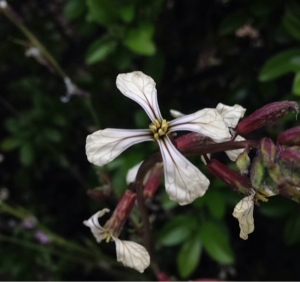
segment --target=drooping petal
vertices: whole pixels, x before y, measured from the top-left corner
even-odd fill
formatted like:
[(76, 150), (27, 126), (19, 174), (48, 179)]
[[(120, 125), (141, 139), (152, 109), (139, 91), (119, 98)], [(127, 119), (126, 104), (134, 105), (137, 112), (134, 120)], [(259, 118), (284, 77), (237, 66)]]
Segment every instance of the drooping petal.
[(151, 129), (139, 130), (111, 129), (110, 128), (106, 129), (97, 131), (92, 134), (87, 136), (86, 143), (86, 154), (88, 158), (89, 162), (99, 166), (105, 165), (114, 159), (129, 147), (140, 142), (149, 141), (153, 140), (152, 134), (150, 130)]
[(169, 138), (166, 135), (163, 139), (159, 139), (158, 142), (162, 156), (164, 165), (165, 184), (166, 190), (171, 200), (177, 201), (180, 205), (184, 205), (188, 204), (192, 202), (197, 198), (203, 196), (206, 191), (208, 187), (210, 182), (202, 172), (184, 157), (174, 146)]
[[(234, 149), (236, 150), (225, 151), (225, 153), (226, 153), (230, 160), (235, 161), (236, 161), (237, 157), (245, 150), (243, 149)], [(243, 141), (246, 139), (239, 135), (235, 138), (235, 141)]]
[(173, 118), (178, 118), (184, 116), (184, 114), (176, 110), (171, 109), (170, 112), (171, 116), (175, 117)]
[(143, 161), (139, 163), (134, 166), (130, 169), (128, 171), (126, 177), (126, 183), (129, 184), (134, 182), (138, 171)]
[(116, 244), (117, 261), (122, 262), (124, 266), (128, 267), (133, 268), (142, 273), (143, 273), (145, 269), (149, 266), (150, 262), (150, 258), (149, 254), (145, 248), (141, 245), (131, 241), (123, 241), (117, 238), (113, 237), (114, 240)]
[(253, 217), (254, 203), (253, 199), (255, 194), (255, 190), (253, 188), (251, 191), (251, 195), (244, 198), (236, 205), (233, 212), (233, 216), (238, 219), (239, 223), (240, 231), (240, 237), (245, 240), (248, 239), (248, 234), (252, 233), (254, 230), (254, 219)]
[(157, 99), (157, 91), (155, 87), (156, 85), (155, 81), (150, 77), (139, 71), (134, 71), (134, 72), (123, 74), (119, 74), (117, 77), (116, 84), (119, 90), (127, 97), (133, 100), (142, 106), (145, 111), (148, 115), (153, 123), (155, 119), (162, 120), (162, 118), (158, 104)]
[(92, 233), (96, 239), (96, 240), (99, 244), (101, 242), (103, 238), (103, 234), (105, 233), (105, 229), (99, 224), (98, 219), (98, 218), (103, 216), (104, 214), (109, 212), (110, 210), (106, 208), (105, 208), (91, 216), (88, 220), (83, 222), (83, 224), (90, 228)]
[(229, 130), (224, 121), (222, 117), (216, 109), (206, 108), (195, 113), (187, 115), (177, 118), (173, 120), (169, 123), (169, 132), (178, 131), (190, 131), (197, 132), (201, 134), (205, 135), (211, 138), (216, 142), (221, 142), (225, 141), (230, 140), (231, 136)]
[(237, 124), (239, 121), (239, 119), (243, 117), (246, 111), (246, 109), (241, 106), (236, 104), (233, 106), (228, 106), (221, 103), (219, 103), (216, 108), (216, 109), (220, 114), (223, 118), (225, 123), (228, 127), (235, 128)]

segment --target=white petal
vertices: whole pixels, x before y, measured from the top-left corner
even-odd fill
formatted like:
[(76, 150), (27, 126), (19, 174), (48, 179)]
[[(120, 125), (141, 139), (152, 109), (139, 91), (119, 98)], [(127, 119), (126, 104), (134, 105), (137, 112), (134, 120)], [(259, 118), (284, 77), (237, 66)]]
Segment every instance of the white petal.
[(168, 137), (158, 140), (163, 160), (164, 166), (165, 182), (166, 190), (171, 200), (177, 201), (180, 205), (184, 205), (188, 204), (192, 202), (197, 198), (203, 196), (207, 189), (209, 185), (209, 181), (203, 173), (183, 156), (174, 146)]
[[(226, 151), (225, 151), (230, 160), (235, 161), (236, 161), (237, 157), (245, 150), (243, 149), (234, 149), (236, 150)], [(235, 141), (243, 141), (246, 139), (239, 135), (235, 138)]]
[(101, 242), (103, 238), (103, 234), (105, 233), (105, 229), (99, 224), (98, 219), (98, 218), (103, 216), (104, 214), (109, 212), (110, 210), (106, 208), (96, 213), (92, 216), (86, 221), (83, 222), (83, 224), (90, 228), (92, 233), (96, 239), (96, 240), (99, 244)]
[(186, 131), (190, 131), (197, 132), (201, 134), (205, 135), (211, 138), (216, 142), (221, 142), (225, 141), (230, 140), (231, 136), (229, 130), (224, 121), (222, 117), (216, 109), (210, 109), (208, 108), (198, 111), (195, 113), (183, 116), (173, 120), (169, 124), (169, 132), (185, 130)]
[(176, 110), (171, 109), (170, 111), (171, 117), (172, 115), (175, 119), (176, 118), (184, 116), (184, 114)]
[(117, 77), (116, 84), (119, 90), (127, 97), (133, 100), (142, 106), (148, 115), (152, 122), (156, 119), (162, 120), (162, 118), (158, 104), (157, 99), (157, 91), (155, 87), (156, 85), (155, 81), (150, 77), (139, 71), (134, 71), (134, 72), (123, 74), (119, 74)]
[(134, 182), (138, 171), (139, 169), (139, 168), (143, 162), (143, 161), (139, 163), (134, 166), (130, 169), (128, 171), (126, 177), (126, 183), (129, 184)]
[(219, 103), (216, 108), (216, 110), (220, 113), (224, 120), (226, 125), (229, 127), (235, 128), (237, 124), (239, 121), (239, 119), (243, 117), (246, 111), (246, 109), (241, 106), (236, 104), (233, 106), (228, 106), (221, 103)]
[(115, 238), (113, 238), (116, 244), (117, 261), (122, 262), (124, 266), (128, 267), (133, 268), (142, 273), (143, 273), (145, 269), (149, 266), (150, 262), (150, 258), (149, 254), (145, 248), (141, 245), (134, 242), (128, 241), (121, 241), (120, 239), (113, 237)]
[(255, 194), (255, 190), (253, 188), (251, 191), (251, 195), (244, 198), (236, 205), (233, 212), (233, 216), (238, 219), (239, 223), (240, 231), (240, 237), (245, 240), (248, 239), (248, 234), (252, 233), (254, 230), (254, 220), (253, 216), (254, 204), (253, 199)]
[(86, 143), (86, 154), (88, 158), (89, 162), (99, 166), (105, 165), (114, 159), (129, 147), (137, 143), (154, 140), (153, 139), (150, 129), (140, 130), (111, 129), (110, 129), (111, 128), (97, 131), (92, 134), (87, 136)]

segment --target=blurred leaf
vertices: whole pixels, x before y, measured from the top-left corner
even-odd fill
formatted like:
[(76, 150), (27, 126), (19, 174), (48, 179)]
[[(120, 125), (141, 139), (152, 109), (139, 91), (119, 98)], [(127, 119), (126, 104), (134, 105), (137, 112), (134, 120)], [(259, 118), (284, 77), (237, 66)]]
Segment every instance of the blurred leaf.
[(2, 141), (0, 146), (1, 148), (1, 150), (6, 151), (10, 151), (20, 146), (20, 142), (19, 140), (12, 137), (9, 137)]
[(199, 235), (204, 248), (211, 257), (218, 262), (224, 264), (232, 264), (235, 260), (234, 254), (229, 243), (229, 239), (227, 235), (216, 223), (212, 222), (206, 222), (199, 228)]
[(287, 221), (284, 228), (284, 240), (287, 245), (292, 245), (300, 241), (300, 213), (298, 212), (293, 214), (292, 214), (290, 218)]
[(289, 72), (296, 72), (300, 71), (300, 49), (292, 49), (290, 50), (284, 51), (270, 58), (264, 65), (261, 70), (259, 74), (259, 80), (263, 82), (266, 81), (272, 80), (285, 74)]
[(194, 219), (187, 215), (181, 215), (179, 216), (173, 217), (162, 229), (159, 233), (157, 237), (160, 244), (166, 246), (170, 246), (178, 244), (182, 242), (191, 234), (192, 230), (192, 229), (195, 225), (195, 221)]
[(61, 115), (55, 115), (52, 120), (55, 125), (61, 126), (65, 126), (67, 123), (67, 121), (65, 117)]
[(110, 40), (105, 38), (101, 38), (94, 42), (89, 48), (86, 55), (86, 63), (89, 64), (93, 64), (100, 61), (104, 60), (107, 56), (113, 52), (116, 46), (116, 41)]
[(224, 217), (224, 215), (226, 210), (226, 206), (224, 198), (224, 196), (220, 193), (216, 191), (212, 191), (210, 190), (206, 193), (205, 198), (206, 202), (205, 202), (209, 209), (211, 214), (215, 217), (219, 219), (223, 217)]
[(5, 121), (5, 125), (7, 130), (12, 133), (17, 133), (19, 130), (19, 126), (20, 128), (18, 120), (13, 118), (10, 118)]
[(21, 163), (25, 166), (28, 166), (32, 164), (34, 159), (34, 151), (32, 145), (30, 143), (26, 143), (20, 147), (20, 159)]
[(297, 72), (294, 78), (293, 83), (292, 91), (293, 93), (294, 94), (298, 96), (300, 96), (300, 72)]
[(300, 40), (300, 6), (294, 3), (286, 9), (286, 11), (283, 17), (283, 25), (287, 32), (294, 38), (298, 40)]
[(43, 136), (44, 134), (45, 138), (53, 142), (58, 142), (62, 140), (62, 136), (60, 132), (54, 129), (49, 128), (45, 128), (43, 131)]
[(119, 9), (119, 13), (120, 17), (124, 22), (129, 23), (133, 21), (135, 14), (135, 9), (133, 5), (127, 5), (125, 6), (121, 6)]
[(154, 32), (154, 27), (152, 24), (148, 23), (142, 23), (138, 28), (130, 29), (125, 37), (123, 41), (124, 46), (125, 46), (129, 49), (134, 52), (142, 55), (146, 55), (150, 56), (155, 54), (156, 50), (156, 47), (152, 39)]
[(88, 20), (97, 22), (98, 23), (104, 26), (108, 26), (112, 24), (117, 21), (118, 15), (118, 8), (113, 0), (87, 0), (87, 4), (89, 12), (88, 16)]
[(244, 11), (239, 11), (232, 13), (225, 17), (220, 24), (218, 32), (220, 36), (222, 36), (234, 33), (238, 28), (242, 26), (246, 23), (248, 18), (245, 14)]
[(64, 16), (69, 20), (75, 19), (81, 16), (83, 13), (85, 9), (86, 5), (84, 0), (69, 0), (66, 4), (64, 10)]
[(161, 80), (165, 66), (165, 60), (164, 56), (162, 52), (157, 52), (154, 56), (148, 57), (145, 62), (145, 73), (146, 73), (153, 78), (156, 83), (158, 84)]
[(278, 196), (274, 196), (276, 197), (270, 197), (268, 202), (266, 203), (262, 203), (259, 208), (258, 210), (264, 215), (270, 217), (281, 218), (285, 217), (289, 214), (290, 214), (295, 210), (298, 205), (297, 203), (293, 202), (288, 199)]
[(202, 252), (202, 245), (199, 236), (195, 236), (190, 239), (189, 239), (183, 244), (177, 257), (177, 264), (179, 273), (182, 278), (186, 278), (192, 274), (198, 266), (199, 262)]

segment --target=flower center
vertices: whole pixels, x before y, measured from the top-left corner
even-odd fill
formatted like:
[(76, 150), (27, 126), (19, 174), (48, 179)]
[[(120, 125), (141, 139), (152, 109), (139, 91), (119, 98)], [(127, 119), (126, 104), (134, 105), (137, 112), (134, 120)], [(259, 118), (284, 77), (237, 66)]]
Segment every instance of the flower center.
[(269, 194), (267, 194), (264, 190), (260, 189), (259, 188), (256, 192), (254, 200), (258, 202), (259, 200), (263, 202), (268, 202), (267, 196), (268, 198)]
[(103, 235), (102, 234), (102, 239), (106, 241), (106, 243), (110, 242), (112, 239), (112, 235), (109, 231), (105, 231)]
[(153, 123), (151, 124), (150, 124), (149, 128), (150, 128), (154, 136), (154, 139), (157, 140), (162, 136), (163, 136), (167, 133), (168, 127), (168, 122), (164, 119), (161, 121), (155, 119)]

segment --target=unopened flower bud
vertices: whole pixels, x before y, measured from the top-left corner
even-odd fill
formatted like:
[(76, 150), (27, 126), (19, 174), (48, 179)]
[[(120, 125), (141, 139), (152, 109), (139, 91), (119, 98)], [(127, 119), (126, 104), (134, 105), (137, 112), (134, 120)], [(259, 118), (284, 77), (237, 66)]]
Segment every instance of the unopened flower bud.
[(161, 272), (157, 274), (157, 280), (160, 281), (173, 281), (163, 272)]
[(215, 159), (212, 159), (210, 163), (206, 166), (207, 170), (226, 183), (234, 189), (244, 194), (247, 194), (250, 188), (252, 187), (250, 179), (248, 177), (244, 176), (228, 167), (222, 163)]
[(187, 134), (186, 134), (175, 139), (177, 148), (180, 149), (184, 148), (191, 147), (201, 144), (207, 144), (214, 143), (212, 139), (199, 133), (192, 132)]
[(287, 130), (278, 136), (277, 141), (278, 139), (278, 143), (279, 143), (282, 145), (292, 146), (296, 145), (300, 146), (300, 126), (298, 126)]
[(246, 135), (253, 131), (257, 129), (271, 124), (288, 114), (289, 112), (294, 111), (299, 112), (299, 106), (297, 102), (289, 101), (282, 101), (280, 102), (276, 102), (268, 104), (261, 108), (257, 110), (249, 116), (240, 122), (239, 123), (236, 128), (236, 132), (241, 135)]
[(290, 149), (286, 149), (281, 152), (281, 153), (279, 157), (279, 162), (280, 170), (282, 177), (283, 180), (297, 186), (300, 186), (300, 152)]
[(248, 170), (250, 163), (250, 159), (247, 151), (245, 151), (239, 155), (236, 161), (236, 164), (239, 169), (241, 173), (245, 175), (248, 174)]
[(292, 200), (298, 203), (300, 203), (300, 187), (291, 184), (286, 181), (285, 181), (280, 184), (279, 185), (279, 194)]
[(264, 166), (269, 167), (273, 165), (274, 165), (277, 152), (277, 148), (273, 142), (270, 138), (264, 138), (260, 141), (259, 148), (259, 153), (262, 157), (262, 158), (264, 165)]
[(161, 162), (159, 162), (152, 168), (145, 182), (144, 187), (143, 194), (145, 198), (152, 198), (156, 192), (160, 184), (163, 174), (163, 163)]
[(113, 235), (117, 237), (120, 233), (123, 227), (123, 226), (127, 219), (134, 205), (136, 198), (136, 193), (133, 192), (129, 190), (126, 190), (124, 195), (123, 196), (120, 200), (113, 213), (111, 217), (106, 223), (103, 227), (105, 229), (112, 230)]

